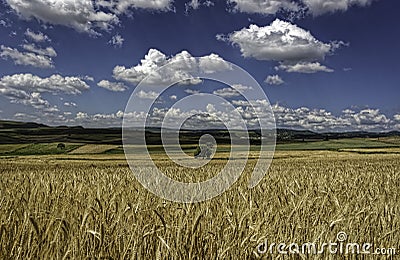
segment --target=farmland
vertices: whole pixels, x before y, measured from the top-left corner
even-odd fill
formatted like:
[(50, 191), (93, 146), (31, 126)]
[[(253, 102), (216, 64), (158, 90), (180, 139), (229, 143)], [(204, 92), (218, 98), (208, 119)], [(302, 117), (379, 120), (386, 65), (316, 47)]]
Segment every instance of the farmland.
[[(400, 204), (400, 161), (396, 141), (366, 140), (351, 145), (345, 142), (326, 148), (327, 143), (313, 143), (312, 150), (291, 145), (279, 146), (269, 171), (260, 184), (254, 189), (247, 189), (247, 181), (256, 160), (250, 159), (243, 175), (228, 192), (211, 200), (193, 204), (183, 204), (166, 201), (147, 191), (135, 179), (118, 147), (110, 146), (93, 147), (80, 144), (67, 144), (65, 150), (52, 153), (56, 143), (41, 146), (9, 145), (1, 148), (0, 171), (0, 258), (27, 259), (80, 259), (84, 258), (127, 259), (210, 259), (214, 258), (239, 259), (266, 257), (257, 253), (257, 246), (266, 239), (271, 242), (281, 243), (317, 241), (321, 243), (335, 240), (338, 232), (345, 231), (351, 242), (371, 242), (374, 246), (400, 248)], [(154, 156), (160, 169), (177, 178), (188, 175), (153, 147)], [(226, 164), (225, 160), (213, 160), (200, 172), (192, 170), (190, 180), (203, 180), (212, 176)], [(325, 254), (324, 258), (334, 259), (338, 256)], [(224, 151), (218, 151), (216, 158), (224, 156)]]

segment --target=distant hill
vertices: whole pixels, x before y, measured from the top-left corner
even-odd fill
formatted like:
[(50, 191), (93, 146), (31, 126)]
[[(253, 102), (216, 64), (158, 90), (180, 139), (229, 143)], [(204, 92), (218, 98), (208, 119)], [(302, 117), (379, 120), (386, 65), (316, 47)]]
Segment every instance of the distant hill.
[[(52, 127), (41, 124), (29, 122), (0, 121), (0, 144), (46, 143), (55, 142), (87, 143), (96, 144), (122, 144), (122, 128), (85, 128), (81, 126), (64, 126)], [(369, 132), (351, 132), (329, 133), (318, 133), (306, 130), (277, 129), (277, 143), (283, 143), (313, 141), (348, 138), (375, 138), (396, 136), (400, 136), (400, 132), (396, 131), (379, 133)], [(199, 137), (206, 133), (213, 135), (219, 143), (230, 143), (229, 134), (227, 130), (209, 129), (211, 130), (200, 130), (196, 131), (184, 130), (180, 131), (181, 143), (197, 143)], [(149, 128), (146, 132), (146, 136), (149, 144), (161, 144), (160, 136), (161, 128)], [(250, 130), (249, 135), (252, 143), (259, 143), (261, 135), (260, 130)]]
[(0, 121), (0, 144), (37, 143), (64, 142), (90, 143), (109, 144), (121, 144), (121, 128), (111, 128), (99, 129), (95, 128), (91, 129), (80, 126), (71, 126), (73, 127), (63, 126), (53, 127), (35, 123), (4, 121)]
[(32, 128), (47, 127), (46, 125), (30, 122), (25, 122), (7, 121), (1, 121), (0, 119), (0, 129), (19, 129)]

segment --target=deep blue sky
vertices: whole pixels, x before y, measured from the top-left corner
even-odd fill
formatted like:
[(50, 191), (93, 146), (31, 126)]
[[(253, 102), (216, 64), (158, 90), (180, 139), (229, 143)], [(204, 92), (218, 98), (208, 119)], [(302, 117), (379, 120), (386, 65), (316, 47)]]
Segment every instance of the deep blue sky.
[[(66, 25), (59, 25), (36, 17), (27, 20), (26, 14), (20, 13), (15, 4), (22, 1), (12, 0), (0, 4), (0, 18), (4, 23), (0, 27), (0, 43), (3, 52), (6, 47), (26, 52), (21, 45), (34, 42), (38, 48), (53, 47), (57, 54), (53, 59), (54, 64), (52, 68), (39, 68), (34, 65), (16, 65), (13, 57), (3, 54), (0, 60), (0, 78), (9, 75), (30, 73), (45, 78), (55, 74), (78, 77), (92, 76), (95, 81), (85, 80), (90, 89), (76, 95), (63, 92), (40, 91), (42, 100), (47, 100), (51, 106), (57, 106), (57, 112), (46, 112), (64, 116), (54, 123), (79, 124), (75, 116), (79, 111), (90, 116), (96, 114), (112, 114), (124, 109), (127, 101), (135, 86), (132, 82), (119, 81), (128, 87), (127, 91), (115, 92), (100, 87), (96, 84), (102, 80), (117, 82), (113, 77), (113, 68), (118, 65), (129, 67), (137, 66), (150, 49), (156, 49), (170, 57), (186, 49), (192, 56), (203, 56), (215, 53), (225, 60), (237, 64), (249, 72), (262, 86), (269, 98), (271, 104), (278, 104), (292, 111), (300, 107), (306, 107), (310, 109), (324, 109), (331, 112), (336, 117), (340, 117), (344, 109), (352, 109), (357, 113), (368, 108), (374, 110), (379, 109), (378, 116), (383, 115), (391, 122), (389, 128), (396, 128), (396, 114), (400, 114), (399, 100), (400, 96), (400, 33), (398, 13), (400, 9), (400, 2), (396, 0), (386, 0), (374, 1), (368, 6), (353, 6), (345, 11), (328, 12), (317, 16), (310, 14), (290, 20), (287, 13), (283, 12), (267, 15), (228, 10), (226, 1), (216, 1), (213, 6), (202, 6), (185, 14), (185, 4), (190, 1), (172, 1), (172, 11), (163, 11), (131, 8), (128, 13), (117, 14), (120, 23), (108, 31), (96, 28), (97, 36)], [(243, 56), (239, 47), (231, 42), (216, 40), (216, 34), (228, 35), (254, 24), (260, 27), (269, 26), (277, 17), (309, 32), (318, 40), (324, 43), (339, 41), (346, 43), (319, 62), (334, 72), (299, 73), (273, 69), (279, 65), (279, 61), (263, 60)], [(10, 96), (3, 90), (0, 94), (0, 118), (30, 120), (48, 122), (43, 117), (42, 107), (30, 105)], [(27, 29), (35, 33), (44, 33), (52, 41), (35, 42), (26, 35)], [(270, 75), (278, 75), (285, 83), (278, 85), (270, 85), (263, 81)], [(108, 42), (118, 33), (124, 40), (122, 46), (114, 46)], [(26, 86), (25, 93), (35, 92), (35, 86)], [(76, 103), (76, 107), (64, 106), (65, 101)]]

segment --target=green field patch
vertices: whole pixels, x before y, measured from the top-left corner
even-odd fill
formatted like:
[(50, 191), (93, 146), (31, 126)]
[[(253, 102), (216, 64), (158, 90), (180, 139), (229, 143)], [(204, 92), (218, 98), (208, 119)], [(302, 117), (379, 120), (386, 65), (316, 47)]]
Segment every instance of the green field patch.
[(59, 147), (59, 143), (41, 143), (39, 144), (34, 144), (24, 145), (24, 146), (9, 152), (5, 153), (7, 155), (43, 155), (60, 154), (64, 154), (69, 152), (81, 146), (82, 146), (82, 144), (72, 143), (63, 143), (65, 147)]
[(362, 148), (381, 148), (400, 147), (400, 144), (397, 144), (380, 141), (376, 139), (352, 138), (354, 139), (341, 139), (325, 141), (302, 142), (282, 144), (278, 144), (276, 148), (278, 150), (282, 150), (286, 151), (293, 150), (335, 150), (337, 151), (341, 149)]
[(19, 149), (21, 149), (29, 145), (27, 144), (1, 144), (0, 147), (0, 154), (4, 154), (11, 153)]

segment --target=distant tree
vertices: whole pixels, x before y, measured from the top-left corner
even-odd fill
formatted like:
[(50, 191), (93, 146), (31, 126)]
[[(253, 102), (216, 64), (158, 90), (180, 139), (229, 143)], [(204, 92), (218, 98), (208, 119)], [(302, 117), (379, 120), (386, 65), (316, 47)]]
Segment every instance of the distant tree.
[(64, 150), (66, 147), (67, 146), (63, 143), (59, 143), (57, 146), (57, 149)]

